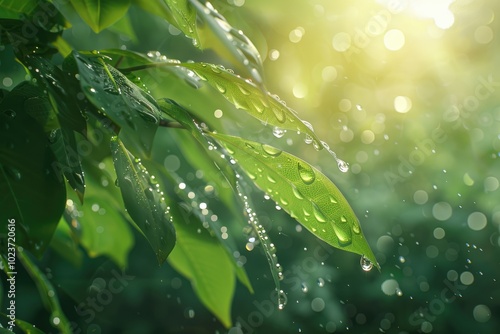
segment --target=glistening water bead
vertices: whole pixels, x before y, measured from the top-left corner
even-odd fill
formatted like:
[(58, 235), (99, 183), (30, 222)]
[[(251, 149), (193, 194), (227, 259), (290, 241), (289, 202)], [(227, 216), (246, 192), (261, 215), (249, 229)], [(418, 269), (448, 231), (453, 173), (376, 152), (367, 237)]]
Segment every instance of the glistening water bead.
[(371, 270), (373, 267), (373, 263), (363, 255), (360, 260), (360, 263), (362, 270), (367, 272)]

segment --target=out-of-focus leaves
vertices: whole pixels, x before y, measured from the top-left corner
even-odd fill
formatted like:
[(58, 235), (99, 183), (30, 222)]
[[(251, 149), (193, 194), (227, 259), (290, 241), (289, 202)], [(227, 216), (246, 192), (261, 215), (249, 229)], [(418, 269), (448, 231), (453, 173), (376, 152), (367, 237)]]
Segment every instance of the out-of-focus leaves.
[(258, 187), (264, 191), (289, 214), (320, 239), (337, 248), (362, 255), (378, 267), (378, 263), (363, 234), (358, 220), (349, 204), (337, 187), (322, 173), (304, 161), (290, 154), (268, 145), (246, 140), (236, 137), (212, 133), (211, 136), (220, 142), (236, 160), (238, 164), (248, 175)]
[(98, 33), (116, 22), (126, 14), (130, 5), (130, 0), (87, 0), (83, 1), (79, 0), (71, 0), (71, 3), (82, 19), (91, 27), (94, 32)]
[(134, 4), (138, 6), (144, 10), (150, 13), (161, 17), (165, 19), (169, 22), (174, 23), (175, 21), (174, 17), (173, 17), (171, 12), (164, 0), (132, 0)]
[(51, 325), (58, 329), (62, 333), (66, 334), (71, 334), (71, 326), (62, 309), (54, 288), (52, 284), (49, 280), (36, 265), (32, 261), (29, 256), (22, 251), (18, 250), (17, 254), (20, 261), (35, 283), (45, 307), (51, 314)]
[(2, 234), (7, 234), (7, 224), (9, 219), (15, 219), (16, 229), (16, 244), (22, 246), (37, 255), (41, 255), (46, 248), (52, 236), (63, 211), (66, 197), (65, 187), (62, 176), (53, 168), (56, 161), (42, 126), (27, 114), (21, 101), (27, 97), (24, 93), (22, 84), (13, 89), (0, 103), (0, 116), (2, 129), (0, 133), (0, 214)]
[(150, 175), (141, 162), (132, 155), (118, 138), (114, 137), (111, 143), (113, 158), (118, 182), (127, 211), (151, 245), (155, 253), (160, 264), (164, 262), (174, 247), (176, 238), (174, 228), (172, 224), (172, 217), (169, 212), (169, 209), (157, 186), (156, 175)]
[[(235, 275), (232, 263), (234, 260), (229, 258), (227, 253), (217, 240), (209, 234), (207, 230), (203, 228), (201, 224), (195, 224), (196, 220), (190, 219), (187, 216), (183, 221), (175, 224), (178, 240), (177, 245), (172, 252), (168, 260), (174, 268), (191, 281), (194, 290), (201, 301), (223, 324), (227, 328), (231, 326), (231, 307), (235, 286)], [(183, 209), (177, 209), (176, 216), (181, 215), (189, 215), (189, 212), (179, 211)]]

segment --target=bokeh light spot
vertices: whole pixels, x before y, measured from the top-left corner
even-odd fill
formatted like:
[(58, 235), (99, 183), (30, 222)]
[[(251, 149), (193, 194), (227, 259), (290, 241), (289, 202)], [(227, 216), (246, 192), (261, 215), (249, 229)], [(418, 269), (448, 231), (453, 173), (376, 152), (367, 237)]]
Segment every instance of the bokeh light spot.
[(404, 45), (405, 43), (405, 36), (403, 32), (397, 29), (392, 29), (388, 31), (387, 31), (384, 36), (384, 44), (387, 49), (391, 51), (397, 51), (401, 49)]

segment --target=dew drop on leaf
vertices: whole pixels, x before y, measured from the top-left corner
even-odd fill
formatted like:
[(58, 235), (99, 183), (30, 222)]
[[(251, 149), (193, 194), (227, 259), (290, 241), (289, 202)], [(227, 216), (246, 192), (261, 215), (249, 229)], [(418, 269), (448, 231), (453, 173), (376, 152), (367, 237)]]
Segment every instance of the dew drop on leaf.
[(315, 180), (315, 176), (314, 172), (310, 166), (304, 166), (299, 163), (298, 165), (298, 169), (299, 175), (301, 179), (304, 183), (308, 185), (313, 183)]
[(318, 222), (323, 223), (327, 222), (326, 221), (326, 217), (325, 216), (319, 207), (314, 203), (312, 203), (313, 212), (314, 216)]
[(293, 183), (292, 186), (292, 191), (294, 195), (297, 199), (304, 199), (304, 196), (303, 195), (299, 190)]
[(271, 156), (275, 157), (279, 156), (282, 152), (281, 150), (276, 148), (272, 146), (270, 146), (266, 144), (262, 144), (262, 147), (263, 151)]
[(373, 263), (368, 259), (364, 256), (362, 256), (360, 260), (360, 263), (362, 270), (367, 272), (371, 270), (373, 267)]
[(273, 107), (272, 110), (276, 118), (280, 123), (284, 123), (286, 121), (286, 117), (284, 111), (282, 109)]

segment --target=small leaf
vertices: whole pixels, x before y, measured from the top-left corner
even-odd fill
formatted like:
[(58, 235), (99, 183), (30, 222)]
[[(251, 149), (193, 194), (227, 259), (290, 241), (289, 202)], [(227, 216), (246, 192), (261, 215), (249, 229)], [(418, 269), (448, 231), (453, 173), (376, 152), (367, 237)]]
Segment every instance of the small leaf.
[(288, 108), (279, 98), (273, 95), (268, 92), (264, 92), (253, 83), (238, 76), (221, 67), (212, 64), (200, 63), (183, 63), (182, 66), (192, 70), (198, 74), (202, 80), (206, 81), (220, 93), (238, 109), (242, 109), (252, 116), (267, 124), (274, 126), (280, 129), (285, 129), (297, 131), (303, 133), (311, 139), (317, 149), (324, 148), (320, 141), (317, 137), (310, 124), (301, 120), (292, 109)]
[(17, 255), (20, 261), (36, 285), (41, 298), (46, 309), (51, 312), (51, 320), (50, 318), (51, 325), (58, 329), (62, 333), (71, 333), (71, 326), (62, 309), (52, 283), (32, 261), (29, 256), (22, 251), (18, 250)]
[(126, 14), (130, 5), (130, 0), (71, 0), (70, 2), (83, 20), (91, 27), (94, 32), (98, 33), (102, 30), (110, 26), (116, 22)]
[(236, 137), (212, 133), (211, 136), (219, 141), (237, 161), (238, 165), (244, 170), (257, 186), (265, 192), (293, 218), (294, 218), (320, 239), (337, 248), (364, 256), (378, 267), (378, 263), (363, 234), (358, 220), (347, 201), (336, 186), (322, 173), (304, 161), (290, 154), (268, 145), (246, 140)]
[(191, 281), (194, 290), (201, 301), (222, 323), (227, 328), (231, 327), (231, 305), (235, 287), (235, 274), (233, 269), (232, 260), (224, 249), (214, 237), (210, 236), (207, 230), (203, 228), (201, 224), (197, 224), (188, 217), (190, 213), (178, 210), (174, 216), (186, 215), (185, 219), (178, 221), (186, 221), (175, 225), (177, 233), (178, 241), (168, 260), (171, 266)]
[(137, 159), (130, 154), (119, 139), (114, 137), (111, 142), (113, 158), (117, 176), (118, 184), (120, 188), (125, 206), (131, 218), (137, 225), (151, 245), (155, 253), (160, 264), (164, 262), (174, 247), (176, 238), (174, 229), (168, 207), (152, 180), (152, 176)]
[(263, 74), (262, 61), (259, 52), (251, 41), (242, 31), (231, 26), (227, 20), (207, 1), (205, 5), (197, 0), (189, 0), (197, 12), (198, 16), (205, 25), (198, 25), (198, 33), (202, 42), (202, 47), (209, 47), (219, 53), (227, 59), (233, 59), (233, 61), (238, 67), (243, 69), (250, 78), (259, 84), (263, 84), (262, 72)]
[(160, 113), (155, 100), (147, 93), (134, 84), (115, 68), (107, 64), (98, 55), (87, 55), (73, 51), (72, 56), (76, 62), (79, 72), (80, 85), (87, 98), (100, 112), (104, 112), (114, 122), (121, 127), (120, 138), (126, 146), (136, 157), (143, 158), (149, 155), (158, 125)]
[(169, 8), (175, 21), (169, 23), (173, 24), (184, 33), (187, 37), (191, 38), (195, 46), (199, 46), (199, 38), (197, 32), (196, 25), (196, 21), (197, 17), (196, 12), (192, 6), (190, 5), (189, 0), (165, 0), (165, 1)]
[(26, 95), (18, 94), (18, 90), (23, 89), (17, 86), (0, 101), (0, 219), (1, 234), (7, 234), (7, 221), (15, 218), (16, 230), (16, 244), (24, 247), (39, 256), (44, 252), (55, 230), (64, 209), (66, 197), (66, 191), (63, 178), (54, 170), (55, 157), (50, 147), (42, 126), (25, 112), (22, 101)]

